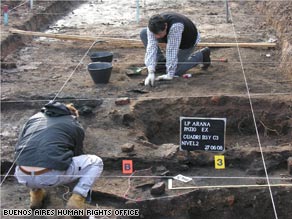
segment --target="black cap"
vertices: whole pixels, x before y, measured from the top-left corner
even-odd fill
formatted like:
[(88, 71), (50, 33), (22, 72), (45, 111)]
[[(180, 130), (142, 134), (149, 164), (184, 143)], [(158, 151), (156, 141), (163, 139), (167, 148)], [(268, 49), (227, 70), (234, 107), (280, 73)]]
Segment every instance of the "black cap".
[(54, 117), (67, 115), (71, 115), (71, 113), (70, 111), (63, 103), (50, 101), (50, 102), (45, 105), (41, 110), (41, 112), (45, 113), (46, 115)]

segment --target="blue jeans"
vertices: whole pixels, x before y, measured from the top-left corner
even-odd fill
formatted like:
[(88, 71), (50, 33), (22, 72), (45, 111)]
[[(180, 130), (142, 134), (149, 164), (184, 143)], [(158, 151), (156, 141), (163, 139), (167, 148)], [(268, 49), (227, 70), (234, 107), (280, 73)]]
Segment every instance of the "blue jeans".
[(56, 170), (52, 170), (43, 174), (34, 176), (32, 175), (27, 175), (20, 170), (17, 165), (15, 172), (15, 176), (19, 183), (23, 184), (32, 189), (39, 188), (43, 188), (52, 187), (56, 186), (70, 183), (78, 180), (78, 182), (73, 189), (73, 193), (77, 193), (83, 196), (83, 197), (87, 197), (88, 192), (90, 191), (93, 185), (97, 179), (101, 174), (103, 170), (103, 164), (102, 159), (95, 155), (80, 155), (73, 158), (72, 162), (67, 170), (63, 171)]
[[(200, 40), (200, 35), (198, 31), (198, 35), (196, 43), (191, 47), (187, 49), (179, 49), (178, 54), (178, 61), (177, 68), (175, 74), (179, 76), (183, 74), (190, 69), (198, 65), (199, 64), (203, 64), (203, 55), (201, 51), (198, 51), (194, 53), (196, 45)], [(146, 49), (147, 47), (148, 42), (147, 35), (147, 28), (143, 28), (140, 33), (140, 37)], [(160, 48), (158, 46), (157, 55), (157, 62), (162, 62), (160, 61), (165, 60), (164, 56)], [(167, 61), (167, 56), (166, 59)]]

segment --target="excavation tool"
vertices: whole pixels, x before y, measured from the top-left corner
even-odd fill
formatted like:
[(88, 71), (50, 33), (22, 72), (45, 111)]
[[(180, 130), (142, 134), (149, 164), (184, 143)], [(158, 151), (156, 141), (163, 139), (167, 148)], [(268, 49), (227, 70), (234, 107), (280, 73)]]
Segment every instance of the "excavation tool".
[[(34, 36), (51, 38), (55, 38), (63, 40), (89, 41), (93, 42), (99, 40), (106, 41), (103, 43), (107, 43), (111, 46), (124, 48), (128, 47), (129, 48), (137, 47), (136, 48), (144, 47), (143, 43), (140, 40), (136, 39), (114, 38), (108, 37), (82, 36), (78, 35), (56, 34), (50, 33), (37, 32), (20, 30), (12, 28), (10, 28), (9, 31), (10, 33), (30, 36)], [(272, 48), (276, 47), (276, 43), (264, 42), (258, 42), (254, 43), (198, 43), (197, 47), (215, 47), (219, 48), (227, 47), (231, 47), (254, 48)]]
[(140, 75), (144, 69), (147, 69), (147, 67), (143, 66), (145, 67), (140, 67), (132, 66), (134, 67), (130, 67), (126, 69), (126, 73), (129, 77), (130, 76)]

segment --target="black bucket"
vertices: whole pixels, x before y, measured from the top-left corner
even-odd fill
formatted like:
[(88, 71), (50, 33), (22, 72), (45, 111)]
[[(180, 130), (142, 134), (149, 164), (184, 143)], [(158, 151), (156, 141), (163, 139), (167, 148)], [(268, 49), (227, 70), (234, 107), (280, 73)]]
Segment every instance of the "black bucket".
[(95, 84), (103, 83), (108, 83), (111, 75), (112, 68), (112, 64), (108, 62), (94, 62), (88, 64), (88, 70)]
[(102, 51), (100, 52), (94, 52), (90, 54), (89, 55), (92, 62), (112, 62), (113, 58), (113, 53), (106, 51)]

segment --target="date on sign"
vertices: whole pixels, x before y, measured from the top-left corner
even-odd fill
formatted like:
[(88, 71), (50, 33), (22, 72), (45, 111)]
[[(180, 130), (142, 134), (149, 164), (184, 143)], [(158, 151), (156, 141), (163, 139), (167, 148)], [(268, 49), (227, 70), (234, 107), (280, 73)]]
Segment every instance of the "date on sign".
[(205, 145), (205, 149), (204, 147), (205, 151), (221, 151), (225, 148), (221, 145)]

